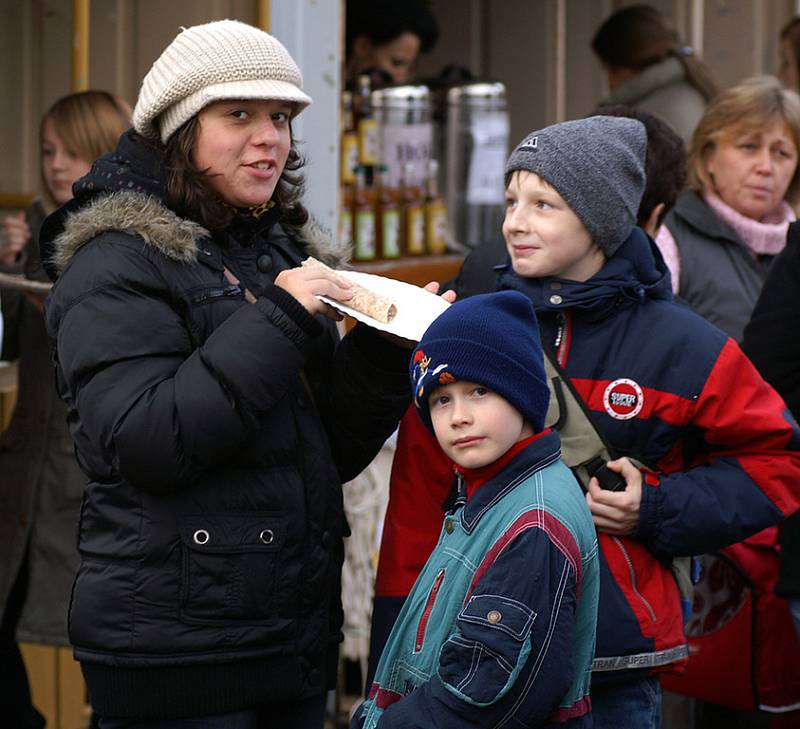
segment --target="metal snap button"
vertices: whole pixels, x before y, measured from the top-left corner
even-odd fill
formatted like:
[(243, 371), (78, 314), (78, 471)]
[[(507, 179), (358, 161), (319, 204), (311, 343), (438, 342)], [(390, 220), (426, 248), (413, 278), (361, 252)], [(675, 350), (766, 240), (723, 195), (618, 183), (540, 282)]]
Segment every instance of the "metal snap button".
[(203, 529), (199, 529), (194, 532), (193, 536), (193, 540), (196, 544), (200, 545), (204, 545), (208, 543), (210, 538), (209, 532)]
[(454, 525), (452, 520), (447, 520), (445, 523), (445, 530), (448, 534), (452, 534), (454, 530)]
[(562, 303), (563, 300), (561, 296), (557, 294), (553, 294), (555, 295), (550, 296), (549, 300), (551, 304), (557, 305)]
[(268, 529), (265, 529), (260, 532), (259, 539), (264, 544), (271, 544), (274, 540), (274, 534), (272, 530)]
[(500, 622), (502, 618), (502, 614), (497, 610), (492, 610), (487, 613), (486, 618), (488, 622), (492, 624), (496, 624)]

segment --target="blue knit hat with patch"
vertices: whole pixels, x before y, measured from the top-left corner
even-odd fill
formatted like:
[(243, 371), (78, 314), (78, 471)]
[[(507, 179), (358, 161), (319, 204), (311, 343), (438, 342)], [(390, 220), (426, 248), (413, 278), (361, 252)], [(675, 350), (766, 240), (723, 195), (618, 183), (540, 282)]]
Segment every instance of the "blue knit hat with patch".
[(528, 298), (514, 290), (473, 296), (454, 303), (429, 326), (413, 353), (410, 368), (413, 397), (419, 413), (427, 428), (433, 432), (428, 397), (439, 386), (461, 380), (483, 385), (503, 397), (521, 413), (537, 432), (543, 429), (549, 401), (549, 394), (537, 321), (532, 304)]

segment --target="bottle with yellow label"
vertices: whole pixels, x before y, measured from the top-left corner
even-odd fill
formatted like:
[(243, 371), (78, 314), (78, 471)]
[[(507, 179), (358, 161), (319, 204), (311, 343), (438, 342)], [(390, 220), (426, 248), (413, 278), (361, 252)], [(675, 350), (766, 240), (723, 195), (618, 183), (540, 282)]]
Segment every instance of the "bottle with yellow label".
[(414, 184), (414, 171), (412, 163), (404, 163), (401, 186), (402, 194), (403, 218), (403, 236), (407, 255), (412, 256), (425, 255), (425, 237), (423, 192), (419, 185)]
[(375, 198), (374, 191), (367, 181), (367, 170), (365, 166), (359, 164), (356, 168), (356, 182), (353, 205), (354, 241), (354, 252), (353, 259), (357, 261), (374, 261), (377, 256), (377, 247)]
[[(358, 77), (359, 95), (358, 126), (359, 163), (370, 168), (379, 163), (380, 148), (378, 125), (371, 102), (371, 83), (369, 74), (363, 74)], [(367, 169), (367, 179), (371, 177), (372, 169)]]
[(340, 177), (341, 183), (353, 185), (355, 181), (354, 167), (359, 163), (359, 144), (358, 135), (354, 121), (352, 95), (351, 91), (344, 91), (342, 98), (343, 110), (341, 148), (341, 164)]
[(387, 185), (389, 178), (388, 168), (385, 164), (378, 167), (379, 175), (378, 214), (378, 226), (379, 242), (378, 249), (383, 259), (396, 259), (402, 256), (402, 236), (401, 213), (399, 201), (399, 193)]
[(428, 174), (426, 182), (426, 191), (424, 207), (425, 227), (425, 245), (428, 253), (432, 255), (443, 255), (446, 251), (447, 211), (446, 203), (440, 195), (438, 187), (438, 161), (431, 159), (428, 163)]

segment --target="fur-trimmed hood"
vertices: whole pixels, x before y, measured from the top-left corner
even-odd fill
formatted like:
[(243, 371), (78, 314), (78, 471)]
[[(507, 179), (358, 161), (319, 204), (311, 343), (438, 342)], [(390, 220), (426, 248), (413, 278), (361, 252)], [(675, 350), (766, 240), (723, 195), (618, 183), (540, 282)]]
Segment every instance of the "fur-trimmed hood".
[[(197, 258), (198, 250), (197, 241), (211, 234), (198, 223), (182, 218), (165, 206), (158, 198), (136, 192), (116, 192), (93, 200), (88, 205), (67, 213), (64, 218), (63, 229), (53, 240), (48, 262), (48, 271), (59, 275), (77, 252), (87, 243), (104, 232), (115, 230), (136, 234), (168, 258), (185, 263), (193, 263)], [(340, 268), (347, 263), (349, 256), (349, 245), (336, 243), (312, 217), (302, 228), (292, 230), (304, 246), (308, 254), (336, 268)]]

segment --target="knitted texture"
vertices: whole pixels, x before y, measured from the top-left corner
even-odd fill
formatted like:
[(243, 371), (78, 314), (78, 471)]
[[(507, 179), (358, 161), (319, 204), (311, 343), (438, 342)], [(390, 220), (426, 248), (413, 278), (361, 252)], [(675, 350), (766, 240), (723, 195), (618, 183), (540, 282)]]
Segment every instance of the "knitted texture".
[(637, 120), (620, 117), (595, 116), (556, 124), (530, 134), (513, 151), (506, 165), (505, 178), (507, 184), (513, 172), (523, 170), (533, 172), (553, 187), (576, 214), (606, 257), (611, 257), (630, 234), (636, 223), (638, 208), (644, 191), (647, 137), (644, 125)]
[(410, 368), (414, 400), (421, 418), (429, 430), (433, 431), (428, 400), (430, 394), (439, 386), (460, 380), (483, 385), (503, 397), (529, 421), (537, 432), (542, 430), (549, 401), (549, 394), (538, 327), (532, 304), (528, 298), (515, 290), (473, 296), (453, 304), (430, 325), (413, 353)]
[(145, 137), (165, 143), (178, 128), (210, 103), (224, 99), (273, 99), (294, 103), (297, 114), (311, 103), (311, 98), (302, 91), (303, 81), (299, 68), (283, 45), (274, 37), (252, 26), (237, 21), (223, 20), (183, 29), (155, 62), (144, 79), (133, 115), (134, 129)]

